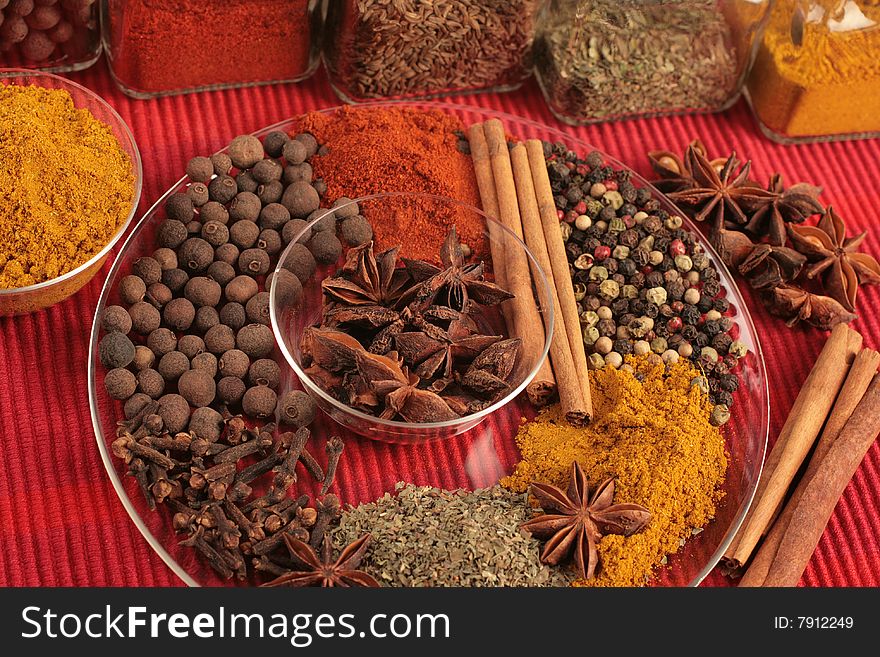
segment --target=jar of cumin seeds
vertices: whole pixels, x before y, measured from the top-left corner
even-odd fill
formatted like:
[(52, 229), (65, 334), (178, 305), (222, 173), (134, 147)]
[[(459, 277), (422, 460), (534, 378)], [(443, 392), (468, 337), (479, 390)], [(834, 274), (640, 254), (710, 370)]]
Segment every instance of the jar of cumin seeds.
[(728, 107), (738, 98), (767, 18), (770, 0), (549, 0), (539, 16), (535, 49), (535, 72), (549, 107), (560, 120), (573, 124), (658, 115), (721, 111)]
[(534, 31), (537, 14), (543, 0), (335, 0), (329, 3), (327, 18), (327, 35), (323, 54), (331, 83), (339, 97), (348, 103), (374, 99), (427, 97), (487, 90), (511, 90), (517, 88), (531, 74)]

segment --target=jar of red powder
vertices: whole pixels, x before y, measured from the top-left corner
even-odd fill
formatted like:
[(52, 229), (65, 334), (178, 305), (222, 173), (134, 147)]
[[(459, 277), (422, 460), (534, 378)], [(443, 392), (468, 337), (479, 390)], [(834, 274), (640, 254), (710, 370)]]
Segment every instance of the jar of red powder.
[(101, 54), (101, 44), (97, 0), (0, 0), (0, 68), (30, 68), (58, 72), (76, 71), (86, 68), (95, 62)]
[(119, 87), (128, 95), (143, 98), (211, 89), (278, 82), (294, 82), (308, 77), (314, 70), (318, 62), (322, 16), (320, 0), (225, 0), (221, 2), (206, 2), (202, 0), (102, 0), (104, 45), (112, 73)]
[(519, 86), (531, 73), (536, 16), (543, 0), (410, 0), (406, 2), (390, 2), (386, 0), (334, 0), (328, 4), (327, 31), (334, 38), (325, 40), (324, 59), (334, 89), (345, 102), (353, 102), (381, 98), (402, 98), (427, 97), (485, 90), (510, 90)]

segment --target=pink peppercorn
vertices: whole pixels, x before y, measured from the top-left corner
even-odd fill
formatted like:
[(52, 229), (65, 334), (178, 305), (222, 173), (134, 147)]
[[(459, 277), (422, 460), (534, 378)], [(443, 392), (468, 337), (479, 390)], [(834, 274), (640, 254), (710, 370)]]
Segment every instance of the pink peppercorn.
[(595, 248), (594, 252), (594, 256), (596, 260), (604, 260), (610, 257), (611, 253), (610, 247), (604, 245), (600, 245)]
[(670, 255), (673, 257), (680, 255), (685, 255), (687, 250), (685, 245), (681, 239), (675, 239), (670, 242), (668, 249)]
[(557, 212), (557, 217), (560, 222), (564, 220), (565, 218), (565, 211), (558, 209)]
[(603, 182), (605, 186), (608, 191), (617, 191), (618, 189), (618, 185), (617, 181), (610, 179)]
[(682, 328), (683, 323), (681, 317), (673, 317), (668, 320), (667, 325), (668, 330), (673, 333), (680, 331)]

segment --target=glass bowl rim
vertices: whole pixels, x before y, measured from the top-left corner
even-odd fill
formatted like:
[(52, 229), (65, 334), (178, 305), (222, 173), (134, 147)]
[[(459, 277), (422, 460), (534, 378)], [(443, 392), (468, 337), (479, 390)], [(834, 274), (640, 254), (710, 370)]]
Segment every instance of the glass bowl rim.
[(141, 198), (143, 181), (143, 168), (139, 149), (130, 128), (113, 107), (102, 97), (88, 88), (62, 76), (43, 71), (14, 68), (0, 68), (0, 81), (31, 77), (50, 79), (60, 83), (59, 89), (73, 90), (84, 95), (108, 112), (133, 152), (132, 168), (135, 179), (133, 187), (132, 206), (127, 217), (104, 247), (87, 261), (62, 275), (39, 283), (21, 287), (0, 289), (0, 297), (25, 294), (40, 291), (75, 278), (105, 258), (125, 234), (131, 225), (137, 212)]
[[(747, 305), (731, 273), (714, 248), (693, 223), (666, 195), (630, 167), (579, 137), (566, 132), (564, 127), (556, 127), (496, 109), (460, 103), (411, 100), (381, 100), (350, 105), (337, 105), (313, 111), (329, 114), (351, 107), (395, 107), (475, 114), (497, 118), (510, 125), (527, 127), (553, 134), (571, 148), (575, 147), (587, 154), (591, 149), (600, 152), (606, 161), (631, 173), (631, 179), (649, 188), (657, 199), (678, 211), (687, 229), (700, 235), (702, 248), (713, 258), (714, 264), (730, 283), (726, 288), (742, 311), (740, 318), (744, 323), (754, 341), (755, 367), (763, 382), (760, 392), (764, 403), (765, 417), (761, 439), (761, 452), (754, 482), (740, 510), (728, 527), (727, 535), (702, 569), (688, 582), (688, 587), (697, 587), (718, 563), (739, 530), (753, 502), (765, 461), (770, 427), (770, 404), (768, 375), (759, 336)], [(116, 493), (131, 519), (144, 538), (173, 573), (189, 587), (202, 587), (167, 551), (142, 520), (126, 491), (106, 443), (98, 411), (95, 361), (97, 338), (100, 328), (98, 310), (109, 291), (109, 284), (120, 263), (117, 256), (104, 283), (93, 320), (89, 344), (88, 380), (90, 412), (96, 440), (102, 460)], [(187, 180), (184, 175), (171, 185), (143, 214), (120, 248), (122, 254), (151, 214), (160, 207), (162, 202)], [(281, 120), (258, 129), (251, 134), (265, 134), (289, 125), (307, 111)]]
[[(480, 411), (447, 421), (418, 423), (383, 419), (363, 412), (337, 400), (315, 383), (305, 372), (290, 352), (281, 336), (280, 319), (276, 313), (276, 286), (277, 276), (272, 277), (269, 305), (272, 330), (276, 341), (285, 359), (303, 385), (335, 408), (356, 418), (382, 428), (413, 431), (452, 428), (473, 421), (479, 422), (514, 399), (532, 382), (548, 356), (555, 319), (554, 307), (550, 305), (542, 311), (542, 318), (545, 329), (545, 339), (541, 354), (522, 382), (497, 401)], [(550, 286), (545, 273), (528, 247), (515, 233), (485, 212), (465, 202), (442, 195), (414, 192), (384, 192), (351, 199), (346, 205), (390, 198), (405, 198), (443, 200), (477, 214), (487, 221), (486, 231), (491, 226), (501, 230), (507, 238), (512, 238), (517, 246), (521, 248), (528, 258), (533, 279), (537, 273), (539, 277), (535, 284), (541, 286), (546, 297), (550, 298)], [(325, 212), (306, 225), (280, 254), (274, 274), (283, 269), (282, 263), (300, 238), (329, 213)], [(440, 441), (456, 436), (439, 436)]]

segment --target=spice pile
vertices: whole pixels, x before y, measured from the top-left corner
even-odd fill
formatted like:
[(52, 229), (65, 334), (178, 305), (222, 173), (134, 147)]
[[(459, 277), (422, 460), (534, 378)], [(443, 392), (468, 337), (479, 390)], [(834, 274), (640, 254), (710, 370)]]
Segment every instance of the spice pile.
[[(698, 221), (710, 220), (710, 239), (727, 266), (744, 276), (750, 286), (759, 292), (770, 312), (783, 318), (791, 326), (801, 320), (822, 329), (828, 329), (839, 323), (853, 320), (859, 285), (880, 284), (880, 265), (875, 258), (857, 250), (868, 231), (849, 237), (844, 220), (829, 206), (825, 208), (818, 198), (821, 188), (803, 182), (786, 187), (780, 173), (772, 174), (766, 188), (751, 178), (751, 161), (742, 165), (735, 152), (726, 158), (709, 159), (702, 143), (695, 139), (689, 146), (683, 159), (669, 151), (652, 151), (649, 156), (652, 166), (661, 179), (657, 184)], [(815, 226), (800, 225), (816, 214), (822, 217)], [(821, 281), (825, 295), (814, 293), (819, 288), (811, 281)]]
[(548, 568), (539, 561), (539, 542), (523, 532), (519, 526), (530, 516), (526, 495), (513, 493), (499, 486), (470, 492), (462, 490), (449, 491), (398, 483), (394, 495), (386, 493), (380, 500), (345, 510), (333, 535), (338, 543), (348, 543), (367, 531), (374, 537), (372, 548), (361, 565), (364, 570), (385, 586), (566, 586), (572, 577), (563, 570)]
[(108, 126), (100, 122), (86, 109), (77, 109), (67, 91), (9, 84), (0, 88), (0, 199), (0, 289), (18, 288), (44, 282), (62, 275), (85, 263), (107, 245), (130, 213), (134, 197), (134, 178), (131, 161)]
[(341, 0), (330, 4), (327, 29), (333, 36), (326, 49), (325, 56), (333, 83), (343, 95), (353, 99), (429, 95), (466, 90), (519, 84), (527, 77), (531, 64), (531, 51), (538, 0), (414, 0), (391, 3), (380, 0)]
[(671, 2), (646, 2), (639, 0), (581, 0), (577, 2), (555, 2), (545, 11), (536, 44), (536, 73), (551, 109), (562, 118), (580, 123), (641, 114), (720, 109), (737, 94), (738, 66), (736, 48), (732, 46), (730, 28), (714, 0), (678, 0)]
[(407, 260), (398, 268), (397, 248), (375, 255), (372, 243), (349, 250), (344, 268), (333, 277), (323, 280), (324, 306), (320, 326), (308, 328), (302, 336), (301, 349), (305, 371), (337, 399), (350, 406), (385, 419), (420, 423), (447, 421), (482, 410), (511, 390), (510, 378), (520, 352), (521, 340), (483, 334), (479, 327), (489, 325), (484, 310), (513, 296), (483, 278), (483, 262), (466, 262), (454, 227), (444, 241), (440, 254), (442, 268), (423, 261)]
[(610, 492), (615, 502), (643, 505), (652, 516), (642, 532), (631, 536), (606, 535), (596, 545), (599, 567), (595, 578), (578, 582), (582, 584), (612, 586), (642, 586), (667, 556), (679, 550), (683, 542), (712, 519), (728, 465), (724, 441), (718, 428), (710, 421), (711, 405), (700, 385), (701, 373), (685, 361), (667, 364), (651, 362), (644, 357), (629, 358), (624, 369), (607, 368), (590, 371), (595, 416), (586, 428), (574, 428), (565, 421), (558, 407), (551, 408), (521, 427), (516, 439), (523, 458), (502, 484), (515, 491), (525, 491), (533, 481), (566, 487), (574, 461), (580, 466), (593, 487), (609, 477), (616, 478)]
[(96, 47), (98, 39), (97, 0), (0, 0), (0, 65), (5, 66), (10, 64), (6, 59), (17, 52), (30, 63), (65, 58), (76, 60), (94, 51), (96, 58), (99, 51)]
[[(456, 134), (462, 127), (458, 119), (438, 110), (425, 111), (399, 108), (346, 108), (330, 113), (311, 113), (303, 116), (297, 127), (314, 135), (327, 150), (311, 160), (315, 176), (327, 183), (326, 199), (331, 202), (343, 197), (355, 198), (379, 193), (398, 192), (423, 193), (445, 196), (476, 207), (480, 205), (473, 170), (468, 156), (459, 149), (459, 138)], [(377, 250), (385, 250), (401, 243), (402, 235), (407, 237), (400, 255), (419, 260), (437, 259), (437, 249), (451, 226), (455, 224), (460, 238), (479, 259), (487, 256), (483, 227), (473, 212), (458, 211), (449, 203), (434, 202), (430, 199), (390, 198), (380, 202), (381, 221), (373, 221)], [(363, 212), (369, 216), (368, 203)]]

